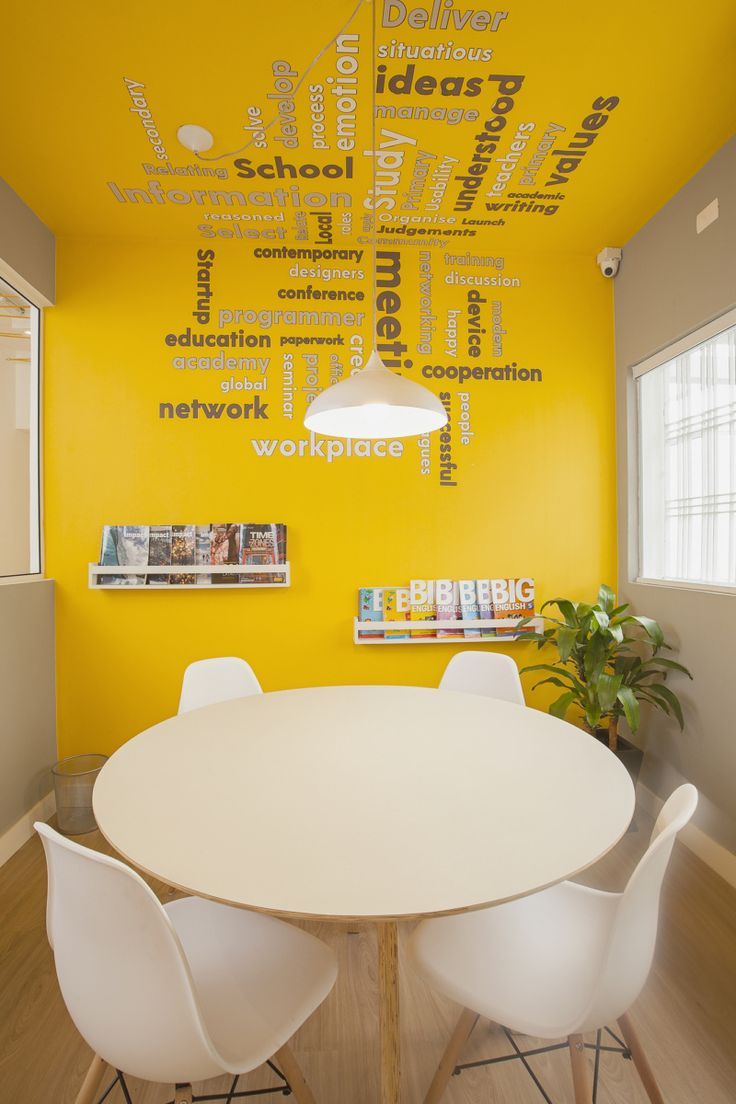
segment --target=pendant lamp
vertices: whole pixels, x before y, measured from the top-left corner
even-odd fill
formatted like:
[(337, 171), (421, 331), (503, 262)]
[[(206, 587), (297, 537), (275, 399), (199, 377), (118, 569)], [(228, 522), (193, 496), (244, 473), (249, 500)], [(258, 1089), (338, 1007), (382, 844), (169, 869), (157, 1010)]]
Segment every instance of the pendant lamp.
[[(442, 427), (448, 420), (447, 412), (437, 396), (427, 388), (398, 374), (386, 367), (375, 346), (376, 330), (376, 288), (377, 218), (374, 211), (372, 292), (373, 296), (373, 350), (364, 368), (322, 391), (309, 405), (304, 420), (305, 427), (312, 432), (327, 436), (354, 439), (394, 438), (425, 435)], [(372, 7), (372, 136), (373, 196), (376, 196), (376, 178), (375, 3)]]

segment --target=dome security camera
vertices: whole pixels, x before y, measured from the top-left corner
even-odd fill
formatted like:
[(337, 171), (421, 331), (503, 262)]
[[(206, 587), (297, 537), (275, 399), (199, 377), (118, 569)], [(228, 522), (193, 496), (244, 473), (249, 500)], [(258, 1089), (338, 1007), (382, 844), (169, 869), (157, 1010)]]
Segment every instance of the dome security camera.
[(597, 263), (603, 276), (610, 279), (615, 277), (618, 271), (622, 257), (622, 251), (620, 248), (606, 247), (597, 255)]

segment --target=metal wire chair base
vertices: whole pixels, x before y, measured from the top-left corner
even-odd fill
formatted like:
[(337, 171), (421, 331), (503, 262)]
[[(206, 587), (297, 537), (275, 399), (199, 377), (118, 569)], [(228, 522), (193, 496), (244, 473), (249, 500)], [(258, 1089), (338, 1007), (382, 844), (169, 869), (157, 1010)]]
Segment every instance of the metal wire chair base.
[[(566, 1041), (524, 1051), (519, 1048), (512, 1034), (507, 1028), (502, 1026), (502, 1030), (513, 1049), (514, 1053), (492, 1058), (459, 1064), (454, 1067), (452, 1076), (458, 1076), (464, 1070), (516, 1060), (520, 1060), (547, 1104), (554, 1104), (527, 1060), (530, 1057), (568, 1048), (568, 1042)], [(597, 1104), (597, 1094), (600, 1070), (600, 1057), (602, 1052), (612, 1052), (621, 1054), (624, 1059), (631, 1060), (632, 1054), (624, 1042), (609, 1027), (597, 1030), (595, 1043), (586, 1043), (584, 1047), (595, 1051), (592, 1104)], [(603, 1045), (602, 1038), (604, 1029), (617, 1045)]]
[[(240, 1074), (236, 1075), (228, 1092), (202, 1095), (192, 1095), (192, 1102), (223, 1101), (228, 1104), (235, 1100), (244, 1098), (269, 1095), (278, 1093), (288, 1097), (292, 1092), (292, 1088), (284, 1074), (271, 1060), (266, 1063), (282, 1082), (280, 1085), (259, 1089), (237, 1091)], [(115, 1087), (119, 1083), (126, 1104), (133, 1104), (124, 1075), (121, 1071), (116, 1070), (116, 1075), (96, 1104), (103, 1104)], [(176, 1104), (174, 1099), (167, 1104)]]

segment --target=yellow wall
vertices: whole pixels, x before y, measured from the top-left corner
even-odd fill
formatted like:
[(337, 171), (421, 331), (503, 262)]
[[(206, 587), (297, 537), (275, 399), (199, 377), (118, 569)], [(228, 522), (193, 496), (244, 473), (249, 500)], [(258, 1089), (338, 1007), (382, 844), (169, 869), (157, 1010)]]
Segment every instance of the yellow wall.
[[(615, 577), (615, 524), (612, 295), (589, 256), (506, 255), (503, 272), (521, 285), (480, 293), (502, 301), (507, 338), (503, 359), (543, 370), (541, 384), (473, 381), (446, 389), (471, 393), (472, 444), (453, 446), (459, 469), (457, 488), (438, 487), (436, 439), (432, 445), (432, 474), (421, 476), (417, 444), (407, 441), (402, 459), (257, 458), (250, 443), (251, 435), (302, 439), (303, 395), (291, 423), (280, 415), (281, 335), (308, 332), (304, 326), (245, 331), (271, 333), (272, 348), (251, 353), (269, 356), (269, 421), (161, 421), (160, 402), (219, 401), (216, 373), (176, 370), (163, 335), (182, 331), (191, 321), (198, 242), (164, 243), (69, 239), (59, 243), (58, 305), (47, 313), (45, 387), (46, 571), (57, 580), (59, 752), (110, 751), (143, 728), (176, 711), (182, 669), (194, 658), (241, 654), (252, 663), (265, 689), (346, 682), (435, 684), (457, 645), (355, 647), (351, 624), (359, 585), (405, 584), (412, 578), (533, 575), (539, 600), (561, 594), (582, 598)], [(104, 523), (286, 521), (294, 583), (289, 591), (88, 591), (85, 565), (97, 558)], [(216, 306), (280, 307), (276, 290), (287, 285), (289, 261), (255, 262), (251, 242), (218, 241), (213, 281)], [(440, 319), (432, 357), (414, 355), (413, 379), (425, 363), (449, 364), (442, 336), (448, 309), (464, 308), (467, 289), (444, 284), (445, 267), (438, 248), (432, 250), (434, 311)], [(413, 352), (417, 340), (417, 247), (402, 249), (402, 332)], [(521, 661), (531, 660), (529, 647), (509, 644), (507, 650)], [(474, 362), (460, 351), (455, 363), (499, 364), (487, 353)], [(346, 302), (311, 306), (348, 310)], [(451, 240), (447, 248), (460, 254), (465, 246)]]

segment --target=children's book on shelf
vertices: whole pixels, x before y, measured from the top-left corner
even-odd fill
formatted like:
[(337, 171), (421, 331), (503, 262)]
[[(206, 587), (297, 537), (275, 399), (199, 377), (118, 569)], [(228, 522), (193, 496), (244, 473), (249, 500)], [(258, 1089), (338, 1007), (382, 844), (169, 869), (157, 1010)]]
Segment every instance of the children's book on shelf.
[[(435, 597), (437, 612), (437, 620), (450, 623), (459, 619), (460, 607), (459, 589), (457, 581), (446, 579), (435, 580)], [(447, 629), (437, 629), (437, 638), (446, 640), (455, 639), (464, 639), (464, 634), (462, 628), (454, 628), (449, 625)]]
[[(241, 526), (241, 563), (253, 565), (272, 565), (286, 562), (286, 526), (280, 523), (275, 524), (245, 524)], [(260, 583), (267, 582), (281, 584), (286, 583), (286, 575), (276, 573), (264, 575), (240, 575), (240, 581), (244, 583)]]
[[(233, 523), (212, 524), (211, 545), (211, 563), (215, 565), (238, 564), (239, 560), (240, 536), (240, 525)], [(216, 573), (214, 577), (217, 584), (230, 584), (237, 583), (239, 579), (238, 574), (222, 573)]]
[[(437, 616), (434, 600), (434, 587), (432, 581), (412, 580), (410, 584), (410, 604), (409, 617), (411, 622), (435, 621)], [(410, 633), (411, 639), (435, 638), (436, 633), (434, 628), (428, 629), (412, 628)]]
[[(491, 594), (493, 609), (493, 617), (498, 620), (518, 620), (534, 615), (535, 595), (534, 580), (527, 577), (520, 578), (497, 579), (491, 580)], [(497, 636), (502, 637), (513, 636), (534, 631), (534, 626), (530, 624), (519, 629), (514, 624), (509, 628), (497, 627)]]
[[(172, 525), (171, 566), (195, 565), (195, 525)], [(170, 574), (169, 579), (170, 585), (191, 585), (195, 584), (196, 574)]]
[[(459, 580), (458, 584), (461, 619), (465, 621), (479, 620), (479, 607), (477, 597), (475, 580)], [(481, 639), (481, 630), (464, 628), (464, 639)]]
[[(383, 589), (384, 621), (407, 622), (409, 617), (409, 588), (399, 587), (391, 587)], [(384, 638), (394, 640), (409, 639), (409, 632), (405, 630), (385, 630)]]
[[(148, 562), (149, 566), (171, 566), (172, 525), (151, 525), (149, 532), (149, 555)], [(169, 584), (169, 574), (148, 574), (147, 579), (147, 586), (165, 586)]]
[[(476, 579), (476, 599), (478, 604), (479, 618), (482, 620), (493, 620), (494, 614), (490, 586), (491, 580), (487, 579)], [(491, 639), (496, 637), (496, 633), (494, 628), (484, 628), (480, 630), (481, 638)]]
[[(381, 588), (365, 587), (359, 589), (359, 600), (358, 621), (384, 621), (383, 592)], [(382, 629), (376, 630), (359, 630), (359, 639), (368, 638), (384, 638), (384, 633)]]
[[(211, 556), (211, 525), (196, 525), (195, 530), (195, 564), (199, 566), (204, 566), (212, 563)], [(209, 585), (212, 580), (211, 574), (202, 572), (195, 575), (196, 585)]]

